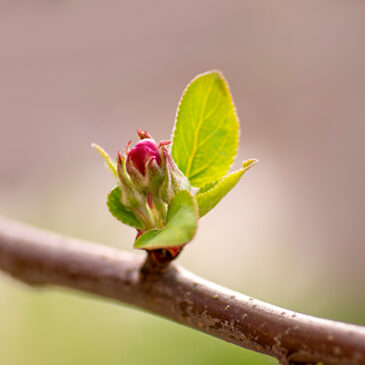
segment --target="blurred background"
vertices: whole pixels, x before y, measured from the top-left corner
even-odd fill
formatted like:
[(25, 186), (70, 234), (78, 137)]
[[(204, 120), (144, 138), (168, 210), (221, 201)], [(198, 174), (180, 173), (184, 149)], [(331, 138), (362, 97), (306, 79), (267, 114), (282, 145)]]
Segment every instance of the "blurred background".
[[(108, 213), (105, 204), (106, 195), (114, 182), (96, 151), (89, 148), (92, 141), (100, 144), (113, 155), (131, 139), (136, 142), (136, 128), (146, 129), (157, 139), (168, 139), (171, 135), (177, 103), (185, 86), (196, 74), (215, 68), (222, 71), (230, 84), (241, 121), (241, 145), (234, 169), (246, 158), (258, 158), (261, 162), (246, 174), (239, 185), (200, 224), (198, 234), (178, 259), (186, 268), (208, 279), (266, 301), (298, 311), (339, 320), (365, 324), (365, 226), (364, 222), (365, 144), (365, 3), (361, 1), (312, 0), (172, 1), (84, 1), (57, 0), (11, 1), (1, 0), (0, 8), (0, 215), (61, 233), (130, 250), (136, 232), (123, 226)], [(79, 293), (58, 289), (39, 291), (23, 286), (0, 272), (0, 356), (4, 365), (93, 364), (271, 364), (275, 361), (143, 312)]]

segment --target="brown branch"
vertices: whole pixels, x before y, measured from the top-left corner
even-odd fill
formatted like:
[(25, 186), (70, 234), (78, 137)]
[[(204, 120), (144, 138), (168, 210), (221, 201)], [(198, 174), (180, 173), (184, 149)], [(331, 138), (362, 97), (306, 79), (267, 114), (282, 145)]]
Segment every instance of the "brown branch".
[(325, 364), (365, 364), (365, 327), (316, 318), (277, 307), (224, 288), (204, 280), (172, 264), (164, 273), (141, 275), (140, 271), (143, 261), (142, 257), (106, 247), (60, 236), (6, 220), (0, 220), (0, 268), (20, 280), (32, 285), (51, 284), (75, 289), (120, 301), (157, 314), (245, 348), (275, 357), (283, 364), (314, 364), (319, 361)]

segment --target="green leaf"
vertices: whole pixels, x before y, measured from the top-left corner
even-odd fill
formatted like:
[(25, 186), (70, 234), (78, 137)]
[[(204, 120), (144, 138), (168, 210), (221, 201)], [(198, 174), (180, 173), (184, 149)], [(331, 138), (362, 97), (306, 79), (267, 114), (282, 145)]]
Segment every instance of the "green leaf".
[(140, 236), (134, 243), (134, 248), (150, 250), (175, 247), (183, 245), (190, 241), (193, 237), (196, 230), (198, 218), (198, 209), (194, 198), (187, 190), (181, 190), (172, 199), (169, 205), (167, 215), (167, 222), (165, 227), (161, 230), (155, 229), (149, 231)]
[(219, 180), (216, 181), (212, 182), (211, 182), (205, 185), (198, 190), (197, 194), (200, 194), (208, 191), (218, 184)]
[(119, 186), (115, 186), (108, 195), (107, 200), (107, 205), (111, 214), (117, 219), (123, 223), (130, 226), (140, 229), (142, 228), (142, 224), (133, 213), (124, 206), (121, 202), (121, 191)]
[(210, 189), (204, 187), (200, 190), (207, 189), (203, 192), (199, 191), (198, 192), (195, 197), (198, 204), (200, 218), (206, 214), (217, 205), (220, 201), (238, 182), (242, 176), (248, 169), (256, 164), (257, 160), (253, 159), (244, 162), (241, 169), (230, 174), (226, 176), (222, 179), (214, 184)]
[(234, 161), (238, 146), (239, 136), (239, 122), (227, 83), (221, 73), (217, 71), (212, 71), (197, 76), (186, 88), (179, 103), (173, 137), (172, 156), (179, 168), (195, 187), (201, 187), (210, 182), (218, 180), (225, 176)]
[(102, 147), (94, 143), (91, 146), (97, 150), (105, 160), (106, 163), (108, 167), (112, 172), (114, 174), (115, 178), (118, 178), (117, 170), (117, 166), (116, 163), (108, 154)]

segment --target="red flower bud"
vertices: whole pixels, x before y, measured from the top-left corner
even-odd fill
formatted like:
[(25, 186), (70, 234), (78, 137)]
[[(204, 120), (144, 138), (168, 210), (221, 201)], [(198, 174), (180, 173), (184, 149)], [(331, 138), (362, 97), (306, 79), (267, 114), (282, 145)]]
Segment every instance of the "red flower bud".
[(149, 138), (143, 138), (127, 153), (126, 168), (129, 174), (133, 174), (133, 167), (136, 168), (144, 177), (146, 174), (146, 166), (149, 161), (154, 159), (158, 166), (162, 165), (161, 164), (161, 158), (158, 149), (158, 144), (153, 139)]
[[(131, 150), (130, 147), (131, 141), (128, 142), (123, 154), (118, 151), (116, 164), (100, 147), (97, 147), (99, 151), (107, 161), (108, 165), (116, 176), (119, 181), (120, 195), (120, 203), (135, 216), (141, 224), (137, 237), (149, 230), (154, 228), (161, 229), (166, 225), (168, 205), (175, 194), (181, 190), (186, 190), (190, 191), (191, 187), (189, 181), (177, 167), (167, 147), (172, 142), (163, 140), (157, 143), (147, 131), (137, 130), (139, 141)], [(163, 250), (173, 257), (177, 255), (180, 249), (180, 247), (175, 250), (173, 247), (170, 251)]]

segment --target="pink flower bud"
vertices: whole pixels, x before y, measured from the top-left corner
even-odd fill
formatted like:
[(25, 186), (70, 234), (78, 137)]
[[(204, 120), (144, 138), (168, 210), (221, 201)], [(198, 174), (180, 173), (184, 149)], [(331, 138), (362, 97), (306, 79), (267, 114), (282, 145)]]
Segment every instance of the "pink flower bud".
[(158, 144), (151, 138), (143, 138), (127, 153), (126, 168), (129, 174), (133, 174), (134, 167), (136, 169), (144, 176), (146, 175), (146, 166), (149, 161), (154, 160), (159, 167), (161, 164), (161, 159), (158, 148)]
[[(124, 153), (117, 151), (116, 164), (101, 147), (95, 146), (102, 155), (118, 181), (119, 197), (115, 195), (108, 197), (108, 205), (114, 215), (122, 221), (135, 226), (129, 217), (130, 213), (139, 221), (136, 240), (143, 234), (153, 229), (163, 230), (167, 223), (169, 204), (176, 193), (182, 190), (192, 191), (189, 181), (179, 169), (171, 156), (169, 147), (170, 141), (162, 140), (158, 143), (146, 130), (136, 130), (139, 140), (134, 147), (130, 150), (131, 140), (125, 148)], [(182, 246), (155, 250), (159, 262), (167, 257), (170, 260), (177, 256), (181, 250)], [(119, 203), (115, 199), (119, 199), (121, 205), (119, 213), (115, 205)]]

